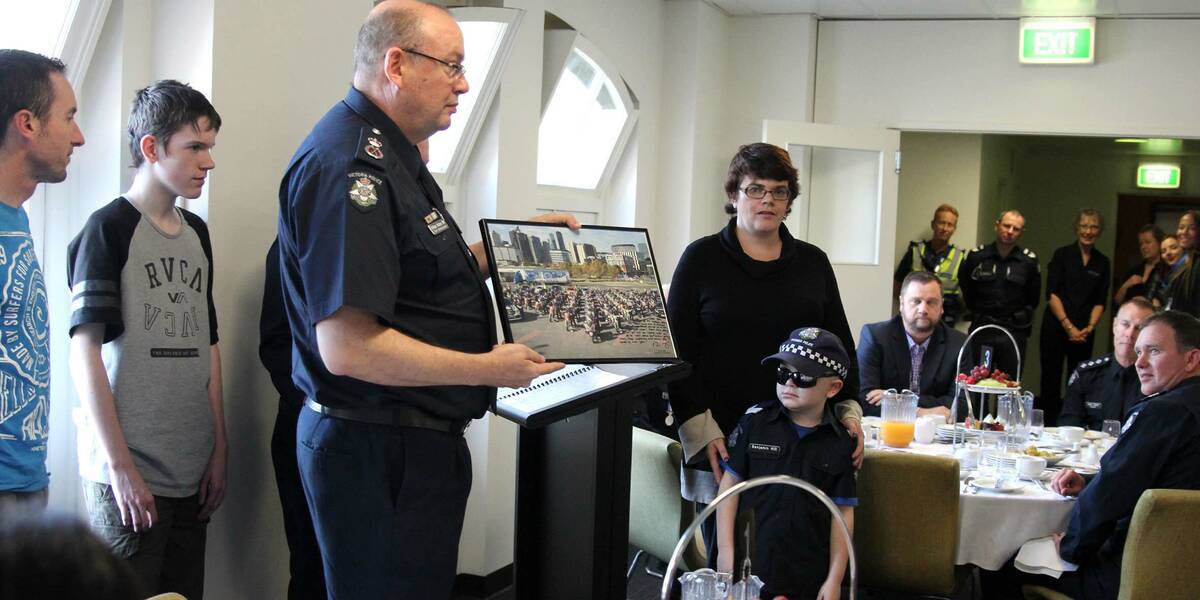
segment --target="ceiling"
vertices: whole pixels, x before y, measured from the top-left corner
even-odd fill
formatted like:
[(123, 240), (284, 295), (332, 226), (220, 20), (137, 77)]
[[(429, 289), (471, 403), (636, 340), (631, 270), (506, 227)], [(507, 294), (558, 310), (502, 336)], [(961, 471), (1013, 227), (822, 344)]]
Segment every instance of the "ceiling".
[(1149, 139), (1142, 143), (1118, 143), (1111, 137), (1034, 136), (1025, 135), (1001, 135), (1022, 152), (1034, 155), (1067, 156), (1089, 156), (1188, 157), (1200, 156), (1200, 140), (1184, 139)]
[(1110, 18), (1200, 18), (1200, 3), (1195, 0), (705, 0), (733, 15), (812, 14), (823, 19), (1006, 19), (1037, 16), (1090, 16)]

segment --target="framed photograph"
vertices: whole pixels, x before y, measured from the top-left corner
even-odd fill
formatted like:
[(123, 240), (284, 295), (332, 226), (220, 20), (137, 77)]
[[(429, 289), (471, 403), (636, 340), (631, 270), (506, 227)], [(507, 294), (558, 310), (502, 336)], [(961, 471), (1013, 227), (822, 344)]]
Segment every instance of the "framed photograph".
[(480, 223), (495, 295), (506, 341), (525, 344), (550, 360), (571, 363), (593, 363), (678, 362), (678, 358), (666, 314), (666, 307), (650, 240), (646, 229), (584, 225), (578, 233), (562, 226), (531, 222), (483, 219)]

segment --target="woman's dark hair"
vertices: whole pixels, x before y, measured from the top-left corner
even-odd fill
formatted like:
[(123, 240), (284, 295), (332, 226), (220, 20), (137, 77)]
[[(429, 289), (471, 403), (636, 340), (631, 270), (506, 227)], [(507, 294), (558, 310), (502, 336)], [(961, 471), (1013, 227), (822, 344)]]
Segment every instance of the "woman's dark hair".
[(94, 600), (137, 600), (145, 597), (140, 583), (127, 563), (113, 555), (105, 544), (93, 534), (82, 521), (62, 516), (26, 517), (6, 514), (0, 516), (0, 598), (88, 598)]
[(754, 143), (741, 146), (731, 161), (728, 170), (725, 186), (727, 197), (725, 208), (726, 213), (731, 215), (737, 213), (734, 204), (743, 178), (747, 176), (788, 182), (790, 194), (787, 207), (789, 214), (795, 198), (799, 195), (798, 171), (793, 165), (789, 155), (785, 149), (766, 143)]
[(202, 93), (187, 85), (174, 80), (159, 80), (136, 92), (131, 107), (128, 130), (132, 166), (138, 169), (144, 160), (140, 146), (142, 137), (153, 135), (161, 148), (166, 148), (170, 138), (183, 127), (189, 125), (199, 130), (201, 117), (207, 119), (209, 127), (214, 131), (220, 131), (221, 118), (210, 102)]

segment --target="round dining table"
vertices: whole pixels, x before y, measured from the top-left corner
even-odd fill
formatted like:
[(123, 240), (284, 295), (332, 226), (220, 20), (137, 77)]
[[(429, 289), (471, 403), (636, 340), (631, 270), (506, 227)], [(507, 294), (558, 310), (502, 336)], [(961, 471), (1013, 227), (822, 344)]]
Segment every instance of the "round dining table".
[[(1025, 542), (1066, 530), (1075, 498), (1061, 496), (1051, 491), (1049, 483), (1020, 479), (1021, 487), (1015, 491), (997, 492), (964, 484), (960, 486), (959, 521), (956, 563), (962, 565), (972, 564), (987, 570), (999, 570), (1011, 559)], [(953, 458), (953, 448), (950, 444), (934, 443), (922, 444), (914, 441), (908, 448), (896, 449), (880, 444), (873, 449)]]

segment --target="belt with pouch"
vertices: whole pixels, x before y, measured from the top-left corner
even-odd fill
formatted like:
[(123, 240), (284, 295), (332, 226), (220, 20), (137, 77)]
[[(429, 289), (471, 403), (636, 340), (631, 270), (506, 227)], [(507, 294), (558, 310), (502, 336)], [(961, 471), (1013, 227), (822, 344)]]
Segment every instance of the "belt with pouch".
[(342, 419), (373, 424), (428, 429), (458, 435), (462, 435), (470, 423), (470, 419), (448, 419), (433, 416), (419, 409), (404, 405), (350, 409), (325, 406), (306, 396), (304, 403), (310, 409), (321, 414)]

